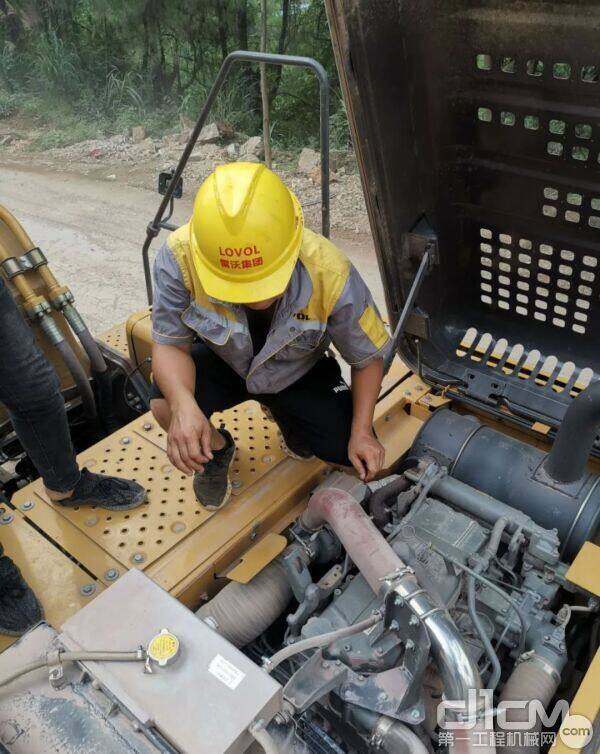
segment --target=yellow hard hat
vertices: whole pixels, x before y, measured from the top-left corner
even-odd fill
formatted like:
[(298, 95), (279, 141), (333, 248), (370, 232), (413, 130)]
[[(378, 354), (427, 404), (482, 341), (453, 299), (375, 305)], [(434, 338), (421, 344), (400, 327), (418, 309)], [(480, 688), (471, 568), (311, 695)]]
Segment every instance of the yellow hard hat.
[(196, 196), (190, 226), (190, 240), (193, 262), (205, 292), (213, 298), (232, 303), (252, 303), (281, 295), (288, 284), (298, 257), (303, 235), (303, 214), (298, 200), (277, 175), (262, 164), (238, 162), (218, 167), (202, 184)]

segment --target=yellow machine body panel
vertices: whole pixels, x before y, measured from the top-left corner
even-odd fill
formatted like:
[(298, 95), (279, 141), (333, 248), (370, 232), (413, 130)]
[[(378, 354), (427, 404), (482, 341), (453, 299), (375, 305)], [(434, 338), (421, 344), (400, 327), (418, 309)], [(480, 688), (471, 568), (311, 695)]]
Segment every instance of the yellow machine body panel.
[(126, 325), (126, 336), (129, 356), (134, 366), (139, 367), (141, 372), (146, 379), (150, 379), (150, 375), (151, 369), (149, 360), (151, 356), (152, 344), (152, 330), (151, 309), (145, 309), (131, 315), (128, 319)]
[[(24, 512), (3, 507), (0, 517), (0, 538), (5, 554), (18, 564), (25, 579), (43, 604), (45, 621), (55, 626), (60, 626), (69, 617), (83, 607), (96, 595), (104, 589), (104, 585), (96, 581), (29, 523)], [(16, 641), (15, 637), (0, 634), (0, 652)]]
[(566, 576), (567, 580), (585, 590), (596, 596), (600, 596), (600, 546), (590, 542), (586, 542), (581, 549), (567, 572)]
[(124, 323), (118, 323), (103, 333), (99, 337), (100, 341), (113, 350), (125, 357), (129, 359), (130, 351), (128, 345), (126, 330)]
[[(192, 608), (231, 579), (247, 581), (283, 549), (284, 543), (278, 535), (301, 514), (310, 491), (327, 475), (329, 469), (322, 461), (299, 462), (286, 457), (281, 449), (276, 425), (266, 419), (257, 402), (249, 401), (223, 413), (222, 420), (232, 429), (238, 449), (232, 466), (233, 498), (223, 510), (210, 513), (197, 504), (191, 479), (174, 468), (166, 455), (166, 437), (149, 412), (79, 455), (78, 462), (92, 470), (136, 479), (149, 490), (146, 504), (137, 509), (120, 512), (89, 508), (62, 508), (50, 502), (39, 479), (16, 492), (12, 502), (35, 527), (73, 559), (92, 575), (95, 583), (104, 588), (130, 568), (138, 568)], [(414, 414), (403, 381), (378, 404), (376, 415), (377, 433), (386, 448), (386, 467), (390, 467), (410, 446), (424, 419)], [(52, 605), (62, 600), (63, 583), (40, 591), (44, 604)], [(387, 388), (410, 374), (404, 365), (396, 363), (386, 379)], [(16, 559), (21, 566), (26, 554)]]

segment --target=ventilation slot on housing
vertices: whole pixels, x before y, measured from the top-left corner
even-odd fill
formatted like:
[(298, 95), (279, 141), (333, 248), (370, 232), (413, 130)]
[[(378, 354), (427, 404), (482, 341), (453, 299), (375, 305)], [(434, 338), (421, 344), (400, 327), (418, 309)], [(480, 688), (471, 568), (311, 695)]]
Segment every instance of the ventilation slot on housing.
[[(596, 257), (573, 248), (565, 248), (555, 243), (545, 243), (537, 239), (480, 227), (479, 232), (479, 246), (480, 300), (485, 305), (562, 329), (567, 329), (578, 335), (584, 335), (589, 326), (591, 303), (598, 294), (598, 261)], [(556, 201), (557, 191), (549, 186), (545, 191), (545, 201)], [(569, 194), (574, 207), (576, 201), (582, 201), (581, 194)], [(551, 208), (555, 205), (543, 205)]]
[(543, 356), (537, 348), (527, 352), (522, 344), (509, 345), (508, 341), (502, 338), (495, 341), (490, 333), (480, 333), (472, 326), (465, 333), (455, 351), (457, 357), (483, 365), (503, 375), (513, 375), (522, 380), (528, 380), (541, 388), (549, 387), (556, 393), (568, 392), (571, 397), (575, 397), (590, 384), (594, 377), (594, 371), (588, 367), (580, 369), (572, 362), (561, 364), (555, 355)]
[(541, 214), (547, 218), (554, 218), (569, 225), (575, 225), (600, 230), (600, 196), (592, 196), (586, 193), (578, 191), (562, 191), (547, 185), (543, 190), (541, 200)]

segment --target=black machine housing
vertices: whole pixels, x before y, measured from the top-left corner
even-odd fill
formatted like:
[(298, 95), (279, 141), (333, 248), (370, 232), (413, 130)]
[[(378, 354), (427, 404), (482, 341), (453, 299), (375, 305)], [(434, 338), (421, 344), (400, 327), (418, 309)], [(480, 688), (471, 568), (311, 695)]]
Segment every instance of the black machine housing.
[(522, 2), (518, 0), (379, 0), (374, 4), (353, 0), (328, 0), (327, 8), (390, 313), (397, 319), (425, 245), (434, 239), (437, 260), (424, 283), (400, 347), (401, 357), (433, 384), (449, 385), (454, 398), (493, 414), (508, 409), (516, 423), (544, 422), (555, 431), (574, 397), (598, 376), (600, 361), (598, 316), (600, 305), (600, 61), (598, 54), (600, 7), (596, 2)]

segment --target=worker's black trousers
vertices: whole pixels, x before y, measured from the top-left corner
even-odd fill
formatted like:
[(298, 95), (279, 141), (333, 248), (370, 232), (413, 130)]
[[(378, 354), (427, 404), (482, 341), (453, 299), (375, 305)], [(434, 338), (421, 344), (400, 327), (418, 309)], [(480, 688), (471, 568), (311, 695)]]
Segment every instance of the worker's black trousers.
[(0, 402), (5, 405), (19, 440), (43, 480), (46, 487), (54, 491), (65, 492), (74, 488), (80, 476), (71, 440), (65, 408), (56, 372), (39, 347), (29, 326), (17, 308), (4, 282), (0, 278)]
[[(327, 463), (349, 467), (348, 448), (353, 413), (351, 392), (342, 379), (339, 365), (334, 358), (324, 356), (303, 376), (291, 385), (277, 393), (269, 394), (251, 394), (247, 392), (245, 380), (204, 344), (198, 343), (193, 346), (192, 353), (196, 367), (196, 383), (195, 396), (200, 408), (207, 417), (251, 399), (255, 400), (268, 408), (277, 422), (292, 431), (299, 444)], [(160, 391), (154, 383), (150, 398), (162, 398)]]

